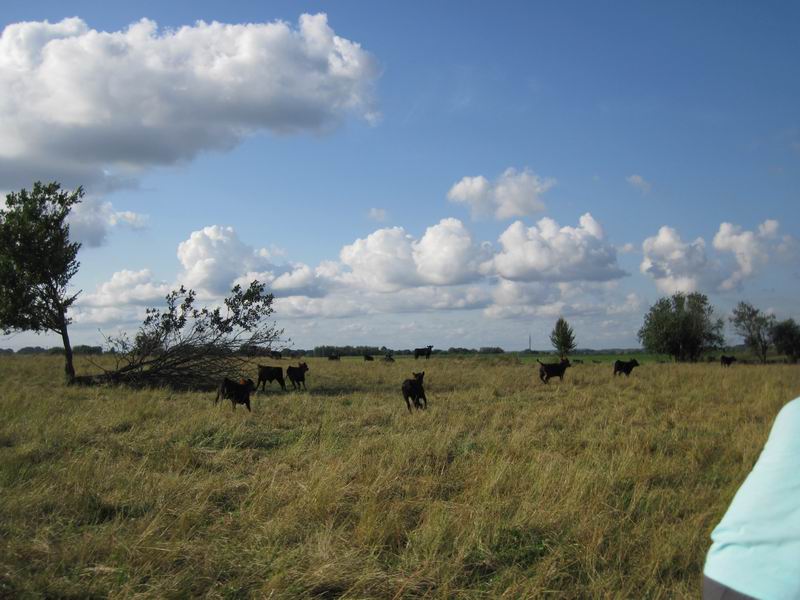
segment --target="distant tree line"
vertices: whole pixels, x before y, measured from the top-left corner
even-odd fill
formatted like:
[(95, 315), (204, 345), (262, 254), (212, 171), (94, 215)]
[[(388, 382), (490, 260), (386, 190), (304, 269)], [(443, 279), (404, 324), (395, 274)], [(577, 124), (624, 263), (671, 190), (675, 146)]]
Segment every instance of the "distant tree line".
[[(25, 346), (15, 351), (18, 355), (64, 355), (65, 351), (63, 347), (56, 346), (46, 348), (39, 346)], [(101, 346), (81, 345), (77, 345), (71, 348), (74, 355), (98, 355), (106, 353)], [(0, 354), (14, 354), (15, 352), (13, 349), (0, 348)]]

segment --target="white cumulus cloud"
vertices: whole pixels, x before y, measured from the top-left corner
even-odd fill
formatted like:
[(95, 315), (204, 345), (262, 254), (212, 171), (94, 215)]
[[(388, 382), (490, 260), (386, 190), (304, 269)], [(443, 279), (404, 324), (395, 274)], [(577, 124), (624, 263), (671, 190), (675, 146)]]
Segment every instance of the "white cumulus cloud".
[(720, 252), (732, 252), (738, 267), (720, 284), (721, 290), (728, 290), (737, 289), (743, 280), (753, 275), (757, 267), (768, 263), (771, 246), (771, 241), (776, 239), (779, 222), (775, 220), (767, 220), (759, 225), (757, 232), (744, 230), (740, 226), (725, 222), (721, 223), (718, 231), (713, 238), (713, 247)]
[(296, 27), (286, 22), (235, 24), (199, 22), (175, 29), (160, 29), (154, 21), (144, 19), (116, 32), (95, 31), (78, 17), (57, 22), (23, 22), (7, 25), (0, 36), (0, 127), (0, 188), (12, 189), (36, 179), (57, 178), (65, 184), (119, 183), (141, 168), (187, 160), (206, 150), (231, 148), (245, 136), (263, 130), (281, 134), (327, 131), (351, 113), (371, 121), (377, 118), (373, 88), (380, 71), (373, 57), (356, 42), (337, 36), (323, 14), (303, 14)]
[[(653, 278), (659, 291), (666, 294), (678, 292), (711, 291), (724, 292), (739, 289), (745, 280), (756, 275), (759, 267), (766, 266), (773, 257), (783, 257), (785, 249), (793, 244), (794, 238), (788, 235), (778, 236), (779, 222), (768, 218), (753, 231), (745, 230), (740, 226), (725, 222), (721, 223), (711, 243), (716, 255), (709, 257), (705, 240), (699, 237), (692, 242), (684, 242), (676, 230), (666, 226), (661, 227), (657, 235), (646, 239), (642, 245), (644, 257), (639, 270)], [(732, 261), (725, 258), (728, 254), (732, 255)]]
[(171, 288), (166, 282), (154, 280), (152, 273), (148, 268), (136, 271), (126, 270), (115, 272), (109, 280), (97, 286), (95, 292), (84, 296), (79, 296), (78, 304), (82, 306), (105, 307), (119, 307), (130, 304), (139, 305), (161, 301), (169, 292)]
[(656, 236), (645, 238), (642, 247), (644, 256), (640, 268), (641, 272), (654, 278), (658, 291), (665, 294), (680, 292), (690, 293), (705, 287), (707, 282), (714, 278), (713, 273), (716, 269), (707, 257), (705, 241), (699, 237), (692, 242), (684, 242), (676, 230), (667, 226), (662, 226)]
[(476, 245), (470, 233), (459, 219), (451, 218), (441, 219), (438, 224), (428, 228), (420, 240), (414, 243), (412, 252), (418, 275), (425, 282), (438, 285), (450, 285), (472, 281), (478, 277), (481, 264), (491, 256), (491, 248), (489, 244)]
[(447, 195), (448, 199), (452, 202), (466, 204), (470, 208), (473, 219), (491, 215), (498, 219), (502, 219), (525, 216), (544, 210), (545, 206), (541, 196), (557, 183), (554, 179), (540, 177), (528, 169), (519, 172), (512, 168), (507, 168), (493, 183), (481, 175), (473, 177), (465, 177), (451, 187)]
[(350, 270), (335, 275), (342, 282), (378, 292), (392, 292), (402, 289), (430, 284), (451, 285), (469, 282), (478, 278), (481, 265), (489, 256), (490, 250), (486, 244), (477, 244), (461, 221), (453, 218), (445, 218), (435, 225), (427, 228), (423, 236), (417, 241), (401, 227), (382, 228), (343, 247), (340, 253), (341, 263)]
[(616, 248), (605, 240), (603, 229), (589, 212), (580, 217), (578, 227), (560, 226), (553, 219), (544, 218), (531, 228), (518, 221), (510, 225), (500, 236), (501, 251), (497, 253), (491, 262), (492, 271), (506, 279), (518, 281), (605, 281), (622, 277), (626, 274), (618, 265)]
[(147, 226), (148, 216), (130, 211), (115, 211), (111, 202), (102, 202), (94, 198), (88, 197), (72, 208), (68, 218), (68, 223), (70, 227), (70, 238), (89, 247), (97, 247), (104, 244), (111, 228), (122, 226), (134, 229), (142, 229)]

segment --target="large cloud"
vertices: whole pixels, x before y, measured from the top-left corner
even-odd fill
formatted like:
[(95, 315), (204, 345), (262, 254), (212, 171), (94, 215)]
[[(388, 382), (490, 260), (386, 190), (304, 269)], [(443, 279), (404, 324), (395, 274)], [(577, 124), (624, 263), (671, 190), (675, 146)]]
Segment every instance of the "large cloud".
[(470, 208), (473, 219), (493, 214), (498, 219), (502, 219), (525, 216), (544, 210), (545, 206), (540, 196), (556, 184), (556, 180), (548, 178), (542, 178), (527, 169), (520, 172), (508, 167), (494, 182), (490, 182), (483, 176), (465, 177), (451, 187), (447, 195), (451, 202), (467, 204)]
[[(665, 294), (672, 294), (676, 292), (713, 291), (729, 291), (739, 289), (745, 279), (754, 276), (758, 267), (766, 265), (773, 254), (781, 255), (794, 243), (794, 238), (788, 235), (778, 236), (779, 223), (775, 220), (766, 220), (754, 231), (743, 230), (740, 226), (723, 221), (713, 239), (713, 247), (718, 254), (712, 257), (708, 256), (706, 243), (700, 236), (692, 242), (684, 242), (676, 230), (666, 226), (661, 227), (657, 235), (644, 240), (642, 248), (644, 256), (639, 270), (653, 278), (659, 291)], [(733, 261), (725, 260), (724, 254), (732, 253)]]
[(491, 253), (491, 246), (486, 243), (477, 246), (469, 232), (460, 220), (453, 218), (441, 219), (438, 224), (427, 228), (422, 238), (413, 244), (413, 255), (418, 275), (425, 282), (438, 285), (449, 285), (473, 281), (478, 277), (481, 263), (488, 259)]
[(579, 227), (560, 226), (551, 218), (542, 218), (534, 227), (527, 227), (520, 221), (513, 223), (501, 235), (499, 240), (502, 250), (493, 258), (492, 267), (494, 272), (506, 279), (518, 281), (605, 281), (622, 277), (626, 274), (617, 264), (617, 254), (614, 246), (605, 241), (601, 225), (587, 212), (579, 218)]
[(490, 249), (486, 244), (477, 244), (459, 219), (447, 218), (428, 228), (420, 240), (414, 240), (402, 227), (382, 228), (341, 248), (340, 259), (349, 271), (338, 275), (342, 282), (378, 292), (393, 292), (404, 288), (421, 286), (426, 284), (453, 285), (472, 281), (480, 277), (480, 265), (489, 257)]
[(741, 282), (752, 275), (756, 267), (767, 263), (769, 250), (768, 243), (776, 238), (779, 225), (777, 220), (767, 220), (760, 225), (757, 231), (744, 231), (741, 227), (724, 221), (713, 239), (714, 248), (723, 252), (731, 252), (734, 256), (738, 267), (721, 284), (721, 289), (730, 290), (738, 288)]
[(693, 292), (705, 286), (716, 271), (715, 266), (709, 262), (706, 252), (706, 243), (701, 237), (691, 242), (684, 242), (676, 230), (667, 226), (662, 226), (656, 236), (645, 238), (642, 247), (644, 256), (640, 268), (641, 272), (653, 278), (660, 293), (671, 294), (678, 292)]
[(190, 159), (203, 150), (229, 148), (254, 131), (265, 130), (280, 134), (306, 131), (321, 132), (336, 126), (346, 114), (355, 114), (370, 120), (376, 118), (372, 88), (379, 72), (371, 55), (354, 42), (335, 35), (324, 14), (301, 16), (296, 29), (285, 22), (234, 24), (200, 22), (174, 30), (160, 30), (154, 21), (143, 19), (122, 31), (104, 32), (94, 30), (78, 17), (57, 22), (25, 22), (8, 25), (0, 37), (0, 115), (0, 188), (12, 189), (38, 178), (51, 180), (54, 173), (67, 185), (112, 182), (139, 168)]

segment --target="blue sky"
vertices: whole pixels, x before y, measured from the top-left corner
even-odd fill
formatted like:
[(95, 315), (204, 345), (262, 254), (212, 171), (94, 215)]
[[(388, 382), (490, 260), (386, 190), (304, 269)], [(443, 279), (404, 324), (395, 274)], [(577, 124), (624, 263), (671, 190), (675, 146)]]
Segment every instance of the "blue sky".
[[(144, 306), (153, 304), (174, 284), (189, 283), (213, 302), (236, 279), (260, 273), (275, 289), (278, 322), (299, 348), (328, 343), (365, 343), (392, 346), (525, 346), (530, 331), (537, 347), (546, 347), (547, 334), (560, 314), (574, 324), (582, 347), (634, 346), (643, 314), (657, 297), (676, 290), (707, 292), (722, 316), (741, 298), (784, 317), (797, 317), (800, 156), (799, 8), (793, 4), (724, 4), (562, 3), (412, 3), (10, 2), (1, 11), (0, 79), (11, 92), (0, 103), (0, 130), (10, 143), (0, 155), (0, 190), (18, 189), (38, 178), (87, 187), (87, 201), (72, 230), (84, 243), (76, 286), (83, 290), (72, 333), (77, 343), (99, 341), (98, 331), (133, 330)], [(0, 345), (50, 344), (50, 339), (25, 334), (0, 341)], [(328, 16), (306, 31), (298, 20), (305, 14)], [(158, 24), (134, 35), (129, 28), (143, 18)], [(255, 24), (249, 45), (240, 45), (243, 23)], [(214, 53), (231, 60), (211, 70), (208, 55)], [(277, 19), (284, 23), (279, 42), (267, 30)], [(352, 60), (345, 75), (335, 69), (341, 56)], [(218, 30), (195, 24), (199, 20), (220, 22)]]

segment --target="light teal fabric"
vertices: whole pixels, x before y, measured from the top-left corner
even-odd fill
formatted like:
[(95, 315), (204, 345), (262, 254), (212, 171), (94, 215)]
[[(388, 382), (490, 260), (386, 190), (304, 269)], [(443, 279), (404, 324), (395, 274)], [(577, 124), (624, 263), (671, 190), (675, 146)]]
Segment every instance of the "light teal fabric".
[(740, 592), (762, 600), (800, 600), (800, 397), (785, 405), (776, 418), (766, 444), (757, 462), (739, 489), (722, 520), (711, 534), (712, 544), (707, 556), (704, 572), (707, 576)]

